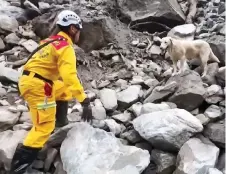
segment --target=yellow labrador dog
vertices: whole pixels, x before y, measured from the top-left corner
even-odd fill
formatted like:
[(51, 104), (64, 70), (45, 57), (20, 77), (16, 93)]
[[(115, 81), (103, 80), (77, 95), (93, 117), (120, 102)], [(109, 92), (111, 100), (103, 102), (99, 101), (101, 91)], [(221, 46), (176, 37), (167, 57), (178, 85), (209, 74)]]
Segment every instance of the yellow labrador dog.
[[(167, 50), (170, 57), (173, 62), (173, 72), (172, 76), (184, 72), (186, 59), (188, 60), (195, 59), (200, 59), (203, 70), (202, 77), (206, 76), (207, 72), (207, 64), (208, 60), (211, 60), (215, 62), (220, 62), (218, 58), (214, 55), (210, 46), (206, 41), (202, 40), (195, 40), (191, 41), (187, 40), (180, 40), (169, 37), (165, 37), (161, 39), (161, 43), (160, 48), (162, 52)], [(177, 61), (181, 61), (180, 62), (179, 72), (177, 72)]]

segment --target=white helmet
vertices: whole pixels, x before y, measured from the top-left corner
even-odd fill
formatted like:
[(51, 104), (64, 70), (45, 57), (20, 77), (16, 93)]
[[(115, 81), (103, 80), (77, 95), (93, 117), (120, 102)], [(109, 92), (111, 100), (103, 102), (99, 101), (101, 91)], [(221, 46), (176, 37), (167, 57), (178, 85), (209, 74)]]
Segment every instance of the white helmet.
[(68, 26), (72, 24), (77, 25), (75, 26), (79, 27), (79, 29), (82, 29), (82, 23), (80, 18), (75, 12), (68, 10), (64, 10), (58, 14), (58, 18), (56, 24), (60, 25), (61, 26)]

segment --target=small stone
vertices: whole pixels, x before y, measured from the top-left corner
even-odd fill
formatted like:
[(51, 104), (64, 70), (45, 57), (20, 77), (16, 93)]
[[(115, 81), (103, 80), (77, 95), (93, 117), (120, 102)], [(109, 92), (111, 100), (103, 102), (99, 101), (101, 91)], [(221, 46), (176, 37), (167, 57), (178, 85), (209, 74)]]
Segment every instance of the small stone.
[(199, 114), (195, 116), (197, 117), (195, 118), (199, 119), (202, 124), (202, 125), (206, 125), (210, 122), (210, 118), (209, 118), (203, 114)]
[(19, 43), (20, 39), (15, 33), (10, 33), (12, 34), (7, 35), (4, 39), (5, 42), (9, 44), (16, 45)]
[(120, 108), (126, 108), (130, 107), (130, 106), (138, 101), (140, 92), (141, 90), (141, 86), (137, 85), (133, 85), (124, 90), (118, 93), (117, 94), (118, 103)]
[(146, 114), (158, 111), (162, 111), (164, 110), (171, 109), (170, 106), (165, 103), (158, 104), (150, 103), (146, 103), (142, 106), (141, 110), (141, 114), (140, 112), (141, 116), (142, 114)]
[(124, 139), (127, 139), (129, 142), (134, 144), (142, 141), (143, 140), (141, 136), (140, 136), (138, 132), (133, 129), (132, 129), (128, 131), (127, 131), (123, 133), (122, 133), (120, 137)]
[(103, 120), (106, 119), (106, 111), (104, 107), (102, 106), (96, 106), (92, 107), (92, 113), (94, 118), (99, 120)]
[(26, 123), (32, 123), (31, 119), (30, 112), (23, 112), (19, 120), (20, 123), (28, 122)]
[(3, 106), (9, 106), (10, 105), (8, 101), (4, 100), (0, 100), (0, 105)]
[(28, 123), (24, 122), (26, 123), (14, 125), (13, 128), (14, 131), (21, 130), (25, 130), (29, 131), (32, 127), (32, 124)]
[(28, 112), (29, 111), (27, 107), (23, 105), (18, 105), (17, 107), (17, 111), (20, 112)]
[(118, 108), (117, 100), (117, 96), (115, 91), (111, 89), (104, 88), (104, 89), (100, 91), (100, 99), (103, 104), (104, 108), (108, 111), (112, 111), (116, 110), (117, 106)]
[(197, 108), (195, 109), (189, 113), (193, 114), (191, 115), (198, 115), (199, 113), (199, 108)]
[(115, 84), (117, 86), (121, 88), (122, 89), (126, 89), (128, 86), (128, 82), (126, 80), (120, 79), (116, 81)]
[(205, 97), (205, 101), (210, 104), (215, 104), (223, 100), (224, 99), (224, 95), (223, 91), (220, 86), (216, 85), (212, 85), (206, 89)]
[(225, 120), (221, 120), (223, 121), (219, 121), (214, 123), (209, 123), (204, 130), (204, 136), (208, 138), (218, 146), (222, 148), (225, 148)]
[(107, 87), (110, 83), (110, 81), (109, 80), (105, 80), (101, 82), (98, 86), (99, 90), (101, 88)]
[(140, 76), (133, 76), (133, 78), (131, 82), (129, 82), (133, 85), (140, 85), (144, 83), (144, 81), (142, 77)]
[(39, 45), (34, 41), (30, 39), (28, 40), (22, 40), (18, 43), (20, 44), (26, 48), (30, 53), (34, 51)]
[(177, 26), (170, 30), (168, 34), (166, 35), (177, 39), (195, 40), (194, 39), (195, 32), (196, 30), (196, 26), (193, 24), (183, 24), (185, 25), (181, 25)]
[(222, 110), (219, 106), (215, 105), (213, 105), (209, 106), (205, 111), (204, 114), (209, 118), (212, 120), (218, 119), (218, 118), (222, 117), (224, 113), (223, 108)]
[(115, 120), (111, 119), (106, 119), (104, 120), (106, 124), (109, 128), (111, 132), (112, 132), (116, 135), (119, 135), (121, 132), (121, 128), (120, 124), (118, 124)]
[(121, 56), (117, 55), (112, 57), (112, 61), (115, 63), (120, 62), (120, 57)]
[(131, 118), (131, 113), (125, 111), (125, 112), (121, 114), (113, 115), (112, 118), (114, 118), (114, 119), (122, 122), (125, 123), (130, 121), (132, 117)]
[(146, 46), (146, 43), (138, 43), (137, 46), (138, 48), (142, 49), (146, 48), (147, 44)]
[(161, 54), (161, 50), (159, 46), (155, 45), (152, 45), (151, 50), (150, 48), (150, 52), (152, 56), (155, 55), (160, 55)]
[(131, 45), (133, 46), (137, 46), (139, 43), (139, 39), (137, 40), (132, 41)]
[(168, 172), (165, 174), (172, 174), (176, 167), (176, 156), (173, 154), (169, 153), (159, 150), (154, 149), (151, 153), (151, 156), (153, 160), (157, 166), (157, 173), (165, 173), (166, 170)]
[(127, 110), (131, 112), (136, 116), (134, 117), (136, 117), (140, 116), (142, 107), (142, 103), (139, 102), (134, 104)]

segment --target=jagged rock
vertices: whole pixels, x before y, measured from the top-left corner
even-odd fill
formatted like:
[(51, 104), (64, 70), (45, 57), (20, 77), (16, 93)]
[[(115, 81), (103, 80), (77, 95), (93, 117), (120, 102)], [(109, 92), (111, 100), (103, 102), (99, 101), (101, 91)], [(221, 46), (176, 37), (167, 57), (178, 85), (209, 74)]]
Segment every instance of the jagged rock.
[(130, 106), (138, 101), (140, 92), (141, 90), (141, 86), (137, 85), (133, 85), (131, 86), (130, 86), (126, 89), (118, 93), (117, 92), (117, 96), (119, 108), (124, 109), (130, 107)]
[(204, 135), (207, 137), (217, 145), (222, 148), (225, 148), (225, 120), (221, 120), (223, 121), (219, 121), (215, 123), (209, 123), (204, 130)]
[(1, 115), (0, 120), (0, 131), (2, 131), (6, 130), (11, 127), (13, 127), (14, 123), (15, 125), (16, 123), (19, 119), (19, 115), (21, 114), (17, 113), (13, 113), (7, 110), (7, 107), (0, 107), (0, 111)]
[(22, 123), (26, 122), (27, 123), (32, 123), (30, 113), (28, 112), (23, 112), (20, 118), (19, 117), (19, 122)]
[(220, 86), (216, 85), (212, 85), (206, 89), (205, 97), (205, 101), (210, 104), (215, 104), (219, 102), (224, 100), (224, 95), (223, 91)]
[(214, 105), (209, 106), (207, 109), (206, 109), (204, 113), (210, 120), (214, 120), (218, 119), (222, 117), (224, 113), (224, 109), (219, 107), (220, 106)]
[(200, 121), (203, 125), (207, 125), (210, 121), (210, 117), (209, 119), (206, 115), (202, 114), (198, 114), (197, 116), (196, 114), (196, 118), (200, 120)]
[(71, 123), (67, 125), (58, 129), (57, 131), (52, 134), (46, 144), (49, 147), (55, 147), (60, 145), (64, 140), (67, 135), (68, 131), (73, 128), (76, 124), (77, 123)]
[(136, 131), (145, 139), (150, 142), (155, 147), (161, 150), (170, 151), (178, 151), (183, 144), (192, 136), (196, 133), (200, 132), (204, 129), (200, 121), (188, 112), (186, 110), (180, 109), (167, 109), (169, 110), (159, 111), (142, 115), (133, 120), (133, 124)]
[(173, 25), (177, 25), (183, 23), (185, 19), (185, 16), (179, 5), (177, 1), (159, 1), (153, 0), (155, 1), (141, 0), (136, 0), (132, 2), (128, 0), (119, 0), (118, 2), (117, 0), (118, 6), (119, 8), (120, 6), (121, 13), (127, 18), (133, 22), (140, 21), (146, 22), (151, 19), (154, 18), (157, 20), (162, 20), (167, 19), (168, 21), (167, 22), (169, 23), (163, 23), (166, 24), (166, 25), (170, 23)]
[[(150, 160), (150, 156), (148, 151), (137, 148), (132, 146), (128, 146), (122, 145), (122, 143), (112, 135), (102, 130), (93, 128), (89, 125), (84, 123), (77, 123), (73, 129), (69, 131), (67, 137), (62, 144), (60, 152), (65, 171), (69, 174), (84, 174), (98, 172), (105, 172), (111, 174), (121, 173), (122, 174), (132, 174), (128, 172), (133, 172), (137, 174), (142, 172), (148, 165)], [(106, 164), (106, 160), (102, 159), (108, 159)], [(69, 147), (73, 146), (73, 148)]]
[(225, 86), (225, 71), (226, 67), (221, 67), (220, 69), (219, 67), (218, 73), (216, 75), (216, 79), (219, 85), (223, 87)]
[(117, 100), (117, 96), (115, 91), (111, 89), (106, 89), (106, 88), (100, 91), (100, 99), (103, 104), (103, 105), (107, 111), (113, 111), (118, 107)]
[(152, 73), (156, 76), (160, 76), (162, 71), (162, 69), (159, 65), (154, 62), (150, 61), (150, 63), (149, 61), (146, 67), (146, 69), (145, 67), (143, 71), (147, 73), (153, 72)]
[(153, 151), (152, 149), (151, 156), (153, 160), (157, 166), (157, 173), (160, 174), (172, 174), (175, 169), (176, 165), (176, 156), (173, 154), (169, 153), (154, 149)]
[(94, 118), (100, 120), (104, 120), (106, 117), (106, 111), (104, 107), (102, 106), (96, 106), (92, 107), (92, 113)]
[(100, 50), (99, 53), (101, 57), (109, 59), (118, 54), (115, 50)]
[(129, 141), (129, 142), (134, 144), (142, 141), (143, 140), (141, 136), (140, 136), (138, 132), (133, 129), (130, 130), (125, 132), (120, 135), (120, 137)]
[(7, 15), (1, 14), (0, 17), (0, 21), (1, 21), (0, 25), (0, 29), (7, 32), (14, 32), (18, 29), (18, 25), (19, 26), (17, 21), (14, 17), (10, 17)]
[(159, 83), (159, 81), (155, 79), (150, 79), (150, 80), (148, 84), (149, 89), (145, 92), (144, 97), (145, 99), (151, 94), (153, 90)]
[(0, 37), (0, 51), (4, 50), (5, 49), (5, 45), (2, 39)]
[(174, 81), (178, 84), (179, 84), (177, 89), (175, 93), (167, 100), (171, 102), (172, 102), (176, 104), (178, 108), (185, 109), (189, 111), (191, 111), (199, 107), (202, 103), (204, 99), (203, 95), (205, 94), (205, 90), (203, 86), (203, 83), (200, 77), (196, 72), (192, 71), (184, 71), (186, 72), (182, 75), (178, 75), (171, 77), (170, 78), (166, 83), (166, 85), (173, 82)]
[(146, 103), (142, 106), (141, 110), (140, 115), (146, 114), (158, 111), (162, 111), (164, 110), (171, 109), (170, 106), (165, 103), (158, 104), (150, 103)]
[(118, 121), (120, 121), (124, 123), (129, 122), (132, 118), (131, 113), (130, 113), (126, 111), (125, 112), (120, 114), (114, 115), (113, 114), (112, 118)]
[(8, 35), (4, 38), (4, 41), (8, 44), (17, 45), (19, 43), (20, 39), (15, 33), (12, 33)]
[(1, 164), (3, 165), (5, 170), (9, 171), (12, 159), (17, 146), (20, 143), (22, 143), (22, 141), (26, 135), (28, 133), (24, 130), (20, 130), (16, 131), (6, 130), (8, 131), (1, 132), (0, 135), (0, 166)]
[(195, 33), (196, 29), (196, 26), (193, 24), (183, 24), (185, 25), (180, 25), (173, 28), (168, 32), (167, 36), (172, 37), (178, 39), (194, 40)]
[(28, 123), (24, 122), (26, 123), (14, 125), (13, 128), (14, 131), (21, 130), (25, 130), (29, 131), (32, 127), (32, 124)]
[(161, 54), (161, 50), (159, 46), (155, 45), (152, 45), (151, 50), (150, 48), (151, 57), (155, 56), (159, 56)]
[(118, 135), (122, 132), (120, 124), (118, 124), (115, 120), (111, 119), (106, 119), (104, 120), (106, 124), (110, 130), (110, 131), (116, 135)]
[(208, 173), (209, 174), (224, 174), (222, 172), (215, 168), (209, 168)]
[(53, 163), (57, 155), (58, 151), (54, 148), (49, 148), (47, 152), (47, 157), (44, 162), (44, 169), (46, 172), (49, 171), (50, 168), (52, 163)]
[(155, 87), (150, 95), (145, 99), (144, 103), (160, 102), (162, 101), (171, 94), (175, 92), (178, 87), (178, 84), (174, 81), (171, 82), (164, 86), (159, 86)]
[(15, 82), (17, 83), (19, 79), (20, 73), (17, 71), (13, 69), (6, 67), (5, 67), (3, 63), (0, 63), (0, 70), (1, 68), (0, 75), (0, 79), (1, 83), (3, 81), (10, 81)]
[(115, 84), (115, 85), (119, 87), (123, 90), (127, 88), (128, 86), (128, 82), (126, 80), (120, 79), (116, 81)]
[(223, 151), (220, 151), (220, 155), (219, 156), (218, 161), (215, 167), (219, 170), (225, 173), (225, 150), (221, 150)]
[(20, 44), (26, 48), (30, 53), (36, 49), (39, 45), (34, 41), (31, 39), (27, 40), (24, 40), (20, 41)]
[(0, 97), (2, 97), (6, 95), (7, 93), (7, 91), (3, 88), (0, 87)]
[[(180, 173), (187, 174), (196, 174), (207, 173), (209, 168), (210, 168), (214, 167), (217, 161), (219, 153), (219, 149), (207, 139), (201, 136), (199, 137), (201, 138), (192, 138), (187, 141), (181, 148), (178, 155), (177, 160), (177, 168), (174, 173), (175, 174), (182, 174)], [(188, 154), (187, 152), (189, 152), (189, 156)]]
[(139, 102), (134, 104), (127, 110), (133, 113), (136, 117), (140, 116), (141, 110), (143, 105), (141, 105), (143, 104)]
[(221, 64), (225, 65), (225, 41), (224, 36), (216, 35), (209, 37), (206, 39), (205, 39), (210, 45), (212, 49), (212, 50), (214, 53), (218, 58), (220, 60)]
[(199, 108), (197, 108), (189, 113), (193, 114), (191, 115), (198, 115), (199, 113)]

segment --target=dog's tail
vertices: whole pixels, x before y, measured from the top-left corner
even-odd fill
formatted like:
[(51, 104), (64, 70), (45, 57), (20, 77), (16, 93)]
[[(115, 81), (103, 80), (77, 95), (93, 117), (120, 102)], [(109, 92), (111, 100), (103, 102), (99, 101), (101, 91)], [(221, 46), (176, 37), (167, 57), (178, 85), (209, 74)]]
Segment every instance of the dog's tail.
[(220, 63), (219, 59), (216, 57), (212, 50), (211, 50), (209, 58), (210, 61), (216, 62)]

